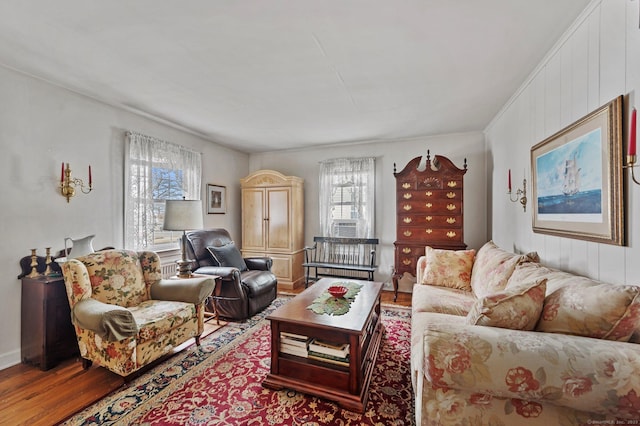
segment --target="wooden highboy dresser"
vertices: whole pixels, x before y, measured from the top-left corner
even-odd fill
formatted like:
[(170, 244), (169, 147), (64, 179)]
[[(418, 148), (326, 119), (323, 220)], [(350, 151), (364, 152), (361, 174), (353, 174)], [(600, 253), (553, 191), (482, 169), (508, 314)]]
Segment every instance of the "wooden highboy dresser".
[(467, 170), (466, 158), (462, 169), (458, 169), (447, 157), (435, 155), (432, 161), (428, 150), (424, 169), (418, 170), (423, 157), (419, 156), (408, 162), (404, 169), (397, 173), (394, 162), (394, 175), (396, 179), (396, 233), (393, 282), (394, 288), (394, 301), (397, 296), (399, 280), (407, 273), (415, 278), (418, 257), (425, 255), (425, 246), (443, 249), (459, 250), (467, 248), (463, 238), (463, 177)]

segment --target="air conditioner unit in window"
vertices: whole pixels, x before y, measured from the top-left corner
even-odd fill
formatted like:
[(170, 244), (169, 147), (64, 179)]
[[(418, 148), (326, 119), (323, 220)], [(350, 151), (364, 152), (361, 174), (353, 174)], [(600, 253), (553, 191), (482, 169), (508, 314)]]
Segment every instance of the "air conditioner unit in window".
[(357, 237), (357, 221), (353, 220), (340, 220), (332, 222), (332, 236), (338, 237), (353, 238)]

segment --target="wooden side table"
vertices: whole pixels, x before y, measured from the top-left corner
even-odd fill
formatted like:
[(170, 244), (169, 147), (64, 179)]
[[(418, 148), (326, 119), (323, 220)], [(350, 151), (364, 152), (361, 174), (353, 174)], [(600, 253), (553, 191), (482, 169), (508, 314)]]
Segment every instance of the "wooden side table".
[(63, 278), (62, 276), (40, 276), (33, 278), (26, 277), (22, 278), (21, 319), (21, 362), (38, 366), (43, 370), (47, 370), (53, 367), (63, 360), (80, 354), (75, 331), (71, 321), (70, 309)]

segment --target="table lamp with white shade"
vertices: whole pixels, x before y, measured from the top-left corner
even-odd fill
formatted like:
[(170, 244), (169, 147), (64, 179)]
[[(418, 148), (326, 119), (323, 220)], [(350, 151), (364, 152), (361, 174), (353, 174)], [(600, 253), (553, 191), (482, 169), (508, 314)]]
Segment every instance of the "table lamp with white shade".
[(180, 278), (188, 278), (192, 276), (191, 267), (192, 260), (186, 259), (186, 230), (203, 229), (203, 223), (202, 204), (200, 200), (186, 200), (166, 200), (164, 221), (163, 226), (163, 230), (180, 231), (184, 232), (181, 238), (181, 247), (182, 255), (181, 260), (176, 261), (178, 268), (177, 276)]

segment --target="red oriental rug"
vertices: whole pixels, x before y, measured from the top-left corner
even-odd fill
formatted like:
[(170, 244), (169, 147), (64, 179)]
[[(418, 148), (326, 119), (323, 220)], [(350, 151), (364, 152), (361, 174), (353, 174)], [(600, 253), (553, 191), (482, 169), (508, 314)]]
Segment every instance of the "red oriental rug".
[(280, 298), (265, 311), (244, 323), (231, 323), (203, 339), (201, 348), (191, 346), (102, 400), (70, 418), (65, 425), (257, 425), (414, 425), (414, 399), (409, 371), (410, 337), (410, 309), (383, 308), (382, 317), (385, 331), (370, 387), (369, 401), (364, 415), (342, 409), (330, 401), (289, 390), (274, 391), (261, 386), (270, 369), (270, 326), (265, 316), (288, 299)]

